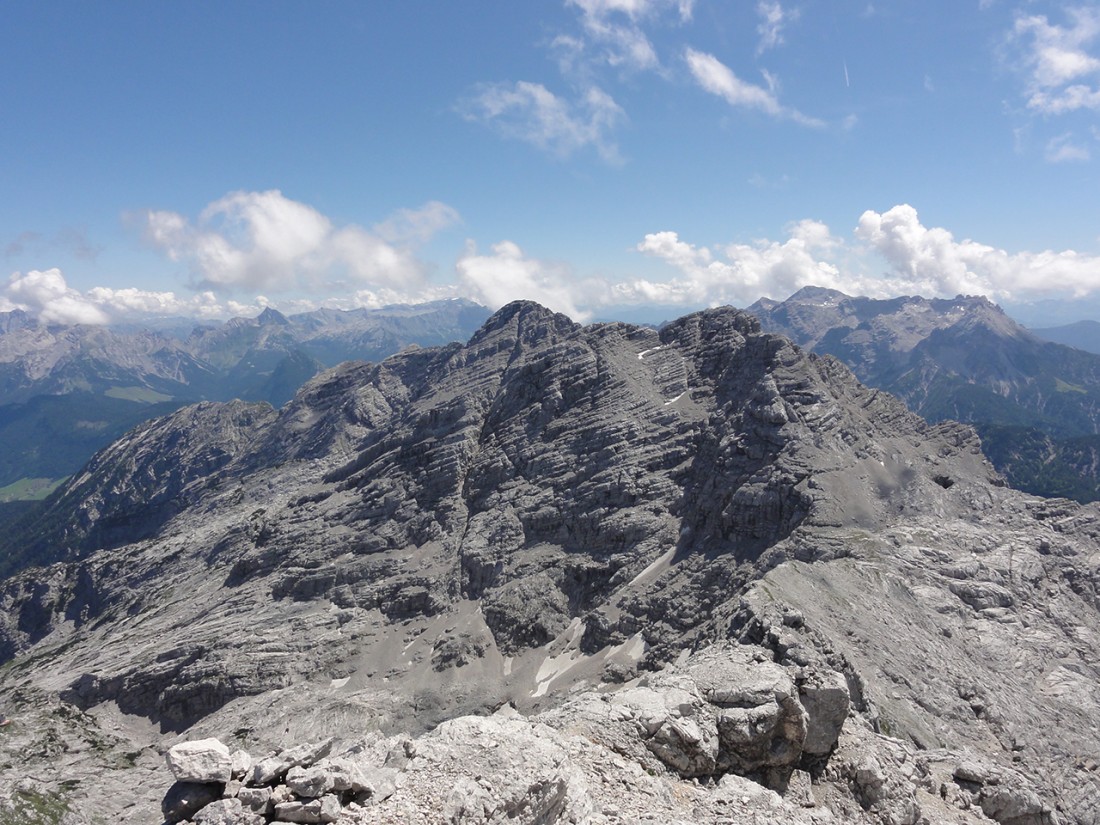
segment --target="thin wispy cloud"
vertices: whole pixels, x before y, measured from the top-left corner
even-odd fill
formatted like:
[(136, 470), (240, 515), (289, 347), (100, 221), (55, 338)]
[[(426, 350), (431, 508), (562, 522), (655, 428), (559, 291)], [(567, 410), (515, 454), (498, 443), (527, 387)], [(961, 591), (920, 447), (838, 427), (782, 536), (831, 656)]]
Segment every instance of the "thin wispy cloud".
[(798, 9), (784, 8), (779, 0), (759, 0), (756, 7), (757, 14), (760, 18), (760, 22), (757, 27), (757, 31), (760, 37), (756, 52), (758, 56), (768, 50), (783, 44), (784, 40), (783, 32), (786, 27), (799, 19), (800, 13)]
[(431, 201), (416, 209), (401, 208), (385, 220), (374, 226), (374, 232), (385, 241), (398, 244), (421, 243), (426, 242), (439, 232), (461, 222), (461, 218), (457, 210), (447, 204), (437, 201)]
[(4, 258), (15, 258), (28, 253), (40, 256), (45, 254), (62, 253), (84, 261), (95, 261), (103, 249), (100, 245), (92, 241), (83, 227), (65, 227), (50, 235), (30, 230), (22, 232), (4, 245)]
[(1049, 139), (1045, 149), (1044, 156), (1047, 161), (1052, 163), (1083, 162), (1091, 159), (1091, 153), (1089, 147), (1076, 141), (1072, 134), (1065, 134)]
[(706, 91), (723, 99), (733, 107), (759, 111), (778, 119), (788, 119), (801, 125), (816, 128), (825, 127), (823, 121), (803, 114), (795, 109), (782, 105), (774, 93), (774, 77), (764, 74), (770, 88), (764, 88), (741, 79), (727, 66), (712, 55), (689, 48), (685, 53), (685, 59), (691, 73), (698, 85)]
[(567, 38), (564, 42), (581, 52), (594, 48), (598, 59), (614, 67), (637, 71), (658, 69), (661, 64), (654, 46), (645, 30), (645, 26), (664, 25), (671, 14), (677, 22), (684, 23), (691, 19), (694, 4), (693, 0), (567, 0), (567, 5), (579, 10), (582, 33), (580, 37)]
[[(811, 128), (826, 124), (778, 102), (778, 77), (762, 69), (765, 86), (744, 81), (710, 54), (681, 46), (684, 38), (690, 37), (695, 0), (564, 0), (566, 8), (576, 11), (575, 25), (557, 33), (547, 41), (565, 90), (552, 90), (546, 83), (529, 81), (486, 82), (475, 87), (455, 107), (466, 120), (486, 124), (503, 137), (521, 140), (559, 158), (570, 158), (583, 149), (593, 149), (604, 161), (617, 164), (623, 161), (616, 134), (629, 117), (625, 108), (610, 90), (625, 82), (637, 84), (639, 74), (670, 86), (685, 83), (681, 60), (688, 64), (690, 80), (735, 106), (753, 109)], [(758, 55), (783, 43), (785, 29), (800, 18), (800, 11), (777, 0), (757, 0), (754, 10), (760, 21)], [(670, 49), (668, 37), (657, 37), (671, 30), (685, 32)], [(633, 86), (622, 94), (623, 100), (638, 92)], [(659, 41), (667, 51), (663, 56), (657, 47)]]
[(583, 149), (592, 148), (606, 161), (617, 164), (621, 160), (617, 144), (613, 135), (614, 129), (625, 120), (625, 113), (607, 93), (596, 87), (590, 87), (575, 101), (571, 102), (556, 95), (541, 84), (521, 81), (511, 84), (489, 84), (481, 87), (458, 107), (467, 120), (487, 123), (505, 137), (521, 140), (564, 159)]

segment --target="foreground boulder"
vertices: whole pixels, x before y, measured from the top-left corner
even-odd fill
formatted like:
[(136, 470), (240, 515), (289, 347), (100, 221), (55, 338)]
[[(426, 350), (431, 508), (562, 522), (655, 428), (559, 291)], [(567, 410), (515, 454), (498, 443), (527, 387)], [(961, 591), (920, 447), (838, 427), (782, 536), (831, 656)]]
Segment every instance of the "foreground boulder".
[(224, 783), (229, 781), (233, 773), (233, 760), (228, 748), (215, 738), (185, 742), (170, 748), (165, 758), (177, 782), (196, 783)]

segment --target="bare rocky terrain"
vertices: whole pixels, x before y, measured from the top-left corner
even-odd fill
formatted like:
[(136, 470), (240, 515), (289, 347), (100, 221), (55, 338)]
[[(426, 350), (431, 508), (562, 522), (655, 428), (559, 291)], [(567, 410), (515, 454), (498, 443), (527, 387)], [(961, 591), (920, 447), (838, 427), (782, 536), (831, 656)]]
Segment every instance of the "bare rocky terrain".
[(952, 299), (927, 299), (916, 295), (883, 300), (849, 296), (835, 290), (807, 286), (781, 303), (764, 298), (748, 308), (768, 331), (784, 334), (803, 347), (839, 358), (866, 384), (892, 392), (928, 421), (959, 420), (973, 425), (981, 437), (985, 453), (1013, 486), (1042, 496), (1062, 496), (1084, 502), (1100, 500), (1100, 355), (1066, 345), (1074, 336), (1042, 338), (1014, 321), (985, 297), (960, 295)]
[[(510, 823), (998, 823), (1009, 825), (1100, 822), (1100, 601), (1100, 507), (1014, 492), (986, 460), (973, 430), (952, 421), (930, 426), (887, 393), (863, 386), (837, 360), (808, 354), (732, 308), (695, 313), (657, 331), (623, 324), (582, 325), (523, 301), (500, 309), (466, 344), (407, 351), (377, 363), (347, 363), (313, 378), (283, 409), (241, 402), (201, 404), (142, 425), (100, 453), (54, 497), (30, 532), (7, 538), (6, 553), (26, 553), (43, 562), (0, 583), (0, 705), (16, 722), (0, 732), (0, 821), (257, 823), (275, 821)], [(230, 756), (213, 767), (182, 767), (186, 743), (215, 738)]]

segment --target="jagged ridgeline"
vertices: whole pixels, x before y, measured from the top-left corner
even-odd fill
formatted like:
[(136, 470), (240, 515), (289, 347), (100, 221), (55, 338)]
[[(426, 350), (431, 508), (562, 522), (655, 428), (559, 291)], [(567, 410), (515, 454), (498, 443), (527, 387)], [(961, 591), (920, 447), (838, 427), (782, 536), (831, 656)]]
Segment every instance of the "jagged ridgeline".
[[(782, 792), (798, 769), (844, 821), (896, 822), (985, 821), (964, 806), (1014, 824), (1091, 821), (1099, 814), (1100, 776), (1083, 766), (1100, 745), (1096, 731), (1100, 515), (1096, 508), (1036, 499), (1006, 488), (965, 425), (927, 424), (890, 395), (863, 386), (837, 360), (808, 354), (728, 307), (685, 316), (658, 331), (619, 323), (582, 326), (533, 303), (519, 301), (494, 314), (468, 343), (404, 352), (377, 363), (347, 363), (314, 377), (282, 410), (241, 402), (196, 405), (141, 426), (96, 456), (4, 552), (54, 565), (14, 575), (0, 589), (0, 699), (50, 725), (53, 696), (93, 728), (113, 712), (151, 720), (167, 743), (175, 732), (239, 737), (251, 751), (321, 737), (424, 730), (453, 717), (511, 705), (560, 731), (619, 731), (598, 721), (613, 707), (623, 725), (661, 704), (645, 747), (605, 743), (659, 773), (670, 801), (682, 776), (717, 783), (725, 773), (741, 774)], [(972, 752), (981, 765), (941, 775), (915, 752), (937, 753), (945, 764)], [(821, 685), (844, 702), (822, 736)], [(613, 692), (621, 685), (624, 699), (562, 701), (584, 689)], [(730, 639), (744, 644), (739, 654), (686, 654)], [(816, 821), (798, 803), (772, 821)], [(546, 816), (521, 822), (617, 821), (594, 809), (590, 820)], [(697, 744), (720, 741), (714, 754), (699, 756)]]
[(864, 383), (892, 392), (929, 421), (953, 419), (973, 425), (981, 437), (985, 453), (1015, 488), (1039, 495), (1070, 498), (1083, 502), (1100, 500), (1100, 355), (1038, 338), (984, 297), (961, 296), (951, 299), (904, 297), (882, 300), (849, 296), (834, 290), (807, 286), (781, 303), (763, 298), (749, 308), (766, 330), (786, 335), (803, 347), (841, 359)]

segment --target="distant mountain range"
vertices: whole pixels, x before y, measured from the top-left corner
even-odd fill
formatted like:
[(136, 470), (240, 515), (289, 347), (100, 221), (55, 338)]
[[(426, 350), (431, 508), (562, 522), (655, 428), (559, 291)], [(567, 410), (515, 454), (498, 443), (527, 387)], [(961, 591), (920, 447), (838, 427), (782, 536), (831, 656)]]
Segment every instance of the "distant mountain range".
[(1034, 329), (1033, 331), (1036, 335), (1045, 340), (1077, 348), (1093, 353), (1100, 354), (1100, 322), (1089, 320), (1084, 320), (1072, 324), (1050, 328)]
[(884, 300), (849, 296), (833, 290), (809, 286), (782, 302), (762, 300), (748, 308), (767, 330), (780, 333), (817, 353), (833, 355), (849, 366), (864, 383), (897, 394), (909, 407), (932, 422), (953, 419), (973, 424), (981, 436), (986, 454), (1013, 485), (1028, 492), (1092, 502), (1100, 497), (1100, 355), (1043, 339), (1019, 325), (986, 298), (961, 296), (953, 299), (906, 297)]
[(12, 503), (42, 497), (61, 479), (79, 469), (95, 452), (141, 422), (197, 401), (239, 399), (283, 405), (305, 381), (324, 369), (346, 360), (380, 360), (410, 345), (431, 346), (467, 339), (490, 314), (487, 309), (463, 299), (346, 311), (326, 309), (288, 316), (269, 308), (254, 319), (236, 318), (224, 323), (175, 320), (161, 330), (44, 324), (22, 311), (0, 313), (0, 517), (26, 506)]

